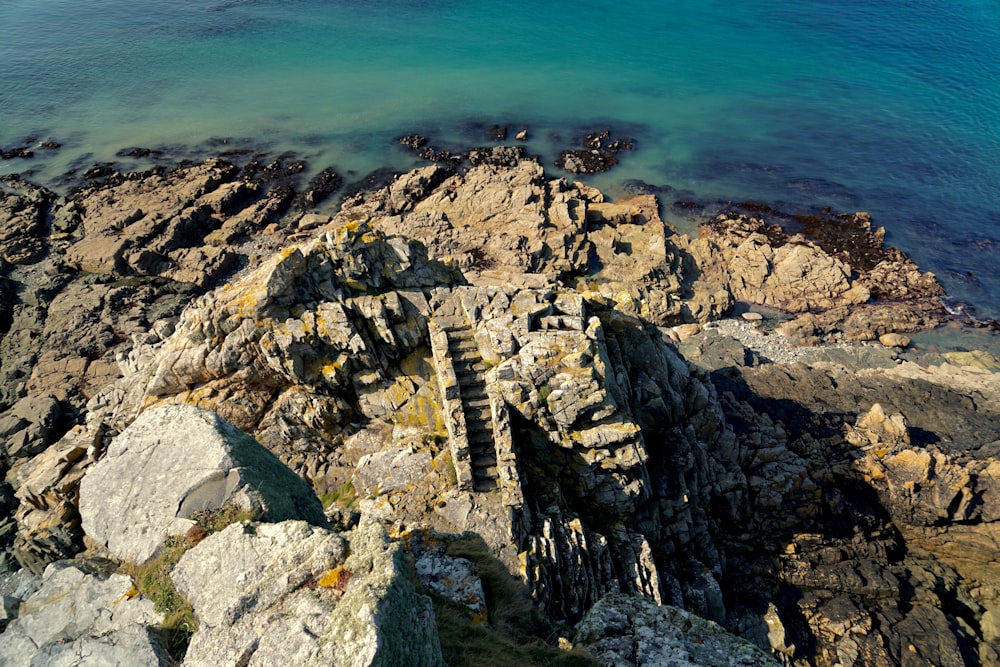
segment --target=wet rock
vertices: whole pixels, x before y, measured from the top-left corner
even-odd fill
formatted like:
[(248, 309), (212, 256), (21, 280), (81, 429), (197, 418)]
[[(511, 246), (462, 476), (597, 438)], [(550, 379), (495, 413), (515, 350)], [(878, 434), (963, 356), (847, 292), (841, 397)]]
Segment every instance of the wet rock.
[(520, 160), (524, 159), (525, 153), (524, 148), (519, 146), (497, 146), (488, 148), (475, 148), (470, 150), (468, 154), (468, 162), (473, 166), (477, 166), (481, 164), (491, 164), (496, 166), (511, 167), (515, 167)]
[(617, 164), (618, 159), (611, 155), (605, 154), (597, 150), (589, 150), (575, 149), (561, 152), (559, 157), (555, 162), (555, 166), (573, 174), (588, 174), (604, 172)]
[(501, 141), (506, 141), (509, 127), (505, 125), (495, 125), (488, 126), (487, 131), (488, 137), (493, 140), (503, 142)]
[(22, 158), (23, 159), (28, 159), (34, 157), (34, 154), (29, 147), (23, 146), (25, 147), (15, 147), (8, 149), (0, 149), (0, 159), (6, 160)]
[[(322, 526), (327, 523), (313, 491), (259, 444), (213, 414), (190, 405), (179, 404), (149, 409), (113, 440), (102, 458), (88, 470), (80, 486), (80, 514), (85, 532), (119, 558), (142, 564), (155, 556), (167, 536), (184, 534), (195, 522), (192, 518), (197, 513), (231, 507), (239, 508), (270, 522), (301, 518)], [(120, 480), (126, 478), (150, 481), (122, 486)]]
[(158, 149), (154, 149), (138, 147), (123, 148), (114, 154), (118, 157), (147, 158), (160, 158), (164, 156), (164, 151)]
[(316, 207), (341, 187), (343, 180), (337, 173), (330, 168), (326, 168), (311, 179), (305, 189), (295, 197), (292, 205), (299, 210), (305, 210)]
[(426, 146), (428, 140), (425, 136), (414, 134), (407, 135), (404, 135), (397, 138), (397, 142), (406, 147), (416, 151)]

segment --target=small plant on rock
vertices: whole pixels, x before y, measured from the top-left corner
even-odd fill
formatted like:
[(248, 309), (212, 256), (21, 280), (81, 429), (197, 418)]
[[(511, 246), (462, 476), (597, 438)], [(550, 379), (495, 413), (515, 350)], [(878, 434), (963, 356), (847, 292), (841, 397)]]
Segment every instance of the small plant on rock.
[(170, 577), (170, 573), (189, 546), (183, 537), (168, 537), (160, 554), (152, 560), (142, 565), (129, 562), (123, 563), (120, 570), (132, 578), (134, 585), (130, 595), (139, 595), (153, 602), (155, 610), (164, 615), (162, 626), (167, 652), (178, 662), (183, 658), (192, 635), (197, 629), (197, 620), (190, 604), (177, 590)]

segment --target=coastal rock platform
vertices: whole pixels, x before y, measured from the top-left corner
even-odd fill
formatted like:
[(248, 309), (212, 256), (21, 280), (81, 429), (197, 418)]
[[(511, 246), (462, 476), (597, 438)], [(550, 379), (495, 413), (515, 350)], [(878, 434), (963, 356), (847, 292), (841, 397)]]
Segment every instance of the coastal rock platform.
[[(175, 547), (182, 550), (168, 574), (199, 626), (187, 632), (186, 664), (239, 664), (283, 660), (332, 664), (376, 664), (404, 653), (427, 665), (458, 661), (451, 623), (528, 638), (568, 659), (615, 661), (623, 638), (645, 638), (656, 618), (705, 633), (689, 664), (714, 664), (721, 650), (752, 665), (998, 664), (1000, 523), (1000, 367), (989, 354), (926, 355), (907, 337), (947, 320), (938, 281), (891, 248), (865, 213), (795, 221), (767, 210), (713, 216), (691, 238), (665, 223), (652, 193), (611, 200), (583, 183), (554, 179), (516, 147), (484, 149), (465, 166), (431, 165), (398, 176), (383, 188), (349, 193), (336, 205), (297, 192), (302, 165), (286, 160), (239, 165), (218, 159), (134, 174), (110, 173), (64, 196), (16, 178), (0, 184), (0, 428), (15, 520), (0, 546), (35, 576), (91, 558), (141, 562)], [(182, 470), (155, 475), (119, 455), (170, 439), (150, 432), (133, 447), (132, 432), (175, 412), (176, 464), (200, 467), (215, 432), (268, 456), (268, 478), (290, 480), (265, 493), (263, 479), (212, 473), (202, 495), (259, 512), (213, 532), (191, 535), (193, 512), (151, 513), (147, 501), (188, 478)], [(122, 477), (122, 525), (146, 516), (157, 542), (140, 554), (107, 548), (129, 531), (91, 518)], [(501, 582), (534, 620), (529, 632), (502, 620)], [(35, 613), (27, 589), (10, 600), (9, 638)], [(677, 646), (667, 634), (646, 642), (633, 664), (654, 664)], [(459, 571), (475, 601), (456, 601), (439, 572)], [(251, 551), (274, 566), (267, 572), (226, 558)], [(265, 516), (274, 493), (299, 511)], [(271, 641), (275, 635), (299, 637), (294, 647)], [(315, 187), (333, 190), (331, 171)], [(615, 617), (614, 634), (596, 619)], [(186, 491), (167, 504), (184, 509)]]

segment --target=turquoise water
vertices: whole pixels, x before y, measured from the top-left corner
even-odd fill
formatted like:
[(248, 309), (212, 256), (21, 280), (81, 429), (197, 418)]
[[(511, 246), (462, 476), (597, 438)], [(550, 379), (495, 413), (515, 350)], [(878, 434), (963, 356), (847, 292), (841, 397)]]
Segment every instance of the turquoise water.
[(889, 230), (889, 240), (939, 275), (953, 298), (973, 305), (980, 317), (1000, 316), (1000, 2), (978, 0), (841, 0), (679, 0), (664, 3), (555, 1), (540, 4), (484, 2), (257, 0), (151, 2), (146, 0), (0, 0), (0, 148), (51, 139), (64, 144), (59, 151), (36, 150), (36, 159), (0, 161), (0, 173), (31, 169), (39, 180), (55, 182), (69, 168), (110, 160), (124, 146), (169, 147), (171, 156), (195, 156), (210, 151), (206, 139), (225, 137), (276, 152), (292, 150), (312, 164), (360, 176), (380, 166), (408, 168), (415, 159), (391, 141), (398, 134), (418, 130), (446, 148), (484, 142), (480, 126), (505, 123), (530, 129), (529, 149), (548, 163), (582, 131), (607, 127), (635, 138), (639, 147), (612, 171), (587, 180), (616, 193), (626, 178), (675, 187), (679, 198), (754, 200), (868, 211)]

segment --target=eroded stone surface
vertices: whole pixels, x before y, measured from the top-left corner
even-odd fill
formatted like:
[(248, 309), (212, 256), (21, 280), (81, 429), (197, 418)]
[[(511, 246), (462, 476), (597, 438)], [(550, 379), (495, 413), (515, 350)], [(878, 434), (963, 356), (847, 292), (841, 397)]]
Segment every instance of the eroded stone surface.
[(611, 595), (601, 600), (591, 608), (587, 615), (577, 626), (577, 641), (582, 644), (606, 667), (714, 667), (720, 665), (730, 665), (734, 667), (777, 667), (780, 663), (756, 646), (727, 632), (717, 624), (675, 607), (659, 605), (645, 598)]

